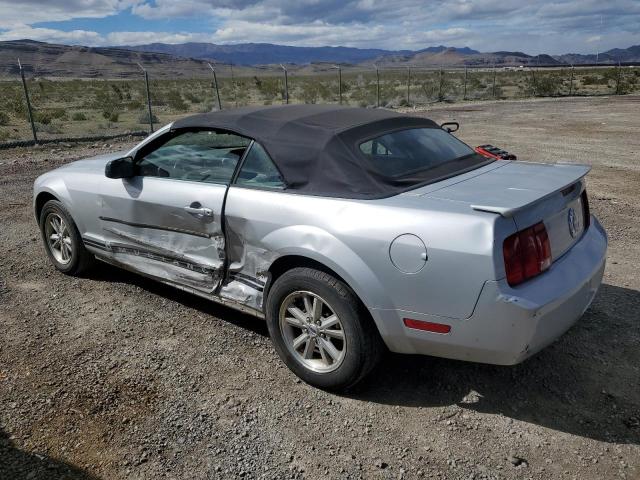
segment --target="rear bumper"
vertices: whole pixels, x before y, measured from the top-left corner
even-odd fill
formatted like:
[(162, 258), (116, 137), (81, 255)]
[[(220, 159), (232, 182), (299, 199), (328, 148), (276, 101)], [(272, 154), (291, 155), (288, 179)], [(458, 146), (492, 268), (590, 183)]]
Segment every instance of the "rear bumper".
[[(423, 354), (484, 363), (508, 365), (518, 363), (550, 344), (564, 333), (580, 318), (591, 303), (601, 283), (605, 266), (607, 243), (606, 233), (596, 219), (592, 217), (592, 224), (572, 249), (554, 263), (548, 271), (536, 278), (514, 288), (510, 287), (505, 280), (487, 281), (483, 287), (472, 315), (466, 319), (454, 319), (399, 310), (374, 310), (374, 314), (387, 328), (381, 333), (390, 350), (401, 353)], [(402, 319), (408, 318), (451, 325), (451, 331), (446, 335), (410, 329), (404, 326)]]

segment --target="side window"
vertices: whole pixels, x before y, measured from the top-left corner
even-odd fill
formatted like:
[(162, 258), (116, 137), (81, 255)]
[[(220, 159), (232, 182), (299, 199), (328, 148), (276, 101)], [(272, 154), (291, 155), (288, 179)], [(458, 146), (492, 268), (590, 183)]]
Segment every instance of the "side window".
[(154, 176), (182, 180), (210, 183), (229, 183), (237, 164), (250, 143), (249, 139), (231, 133), (202, 130), (181, 133), (167, 141), (154, 150), (146, 154), (138, 163), (139, 175), (144, 176)]
[(278, 170), (267, 153), (261, 145), (256, 142), (254, 142), (246, 157), (236, 180), (236, 185), (251, 186), (255, 186), (264, 188), (281, 189), (285, 189), (285, 184)]

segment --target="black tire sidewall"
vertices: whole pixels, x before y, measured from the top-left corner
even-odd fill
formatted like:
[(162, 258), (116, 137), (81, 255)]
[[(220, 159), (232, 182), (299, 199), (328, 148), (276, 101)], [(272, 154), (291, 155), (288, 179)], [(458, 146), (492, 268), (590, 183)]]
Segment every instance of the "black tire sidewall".
[[(79, 270), (81, 262), (81, 257), (84, 246), (76, 225), (71, 216), (65, 208), (62, 203), (56, 200), (49, 200), (43, 207), (40, 214), (39, 223), (41, 235), (48, 256), (56, 269), (65, 274), (72, 274)], [(72, 244), (72, 250), (71, 261), (66, 264), (59, 263), (52, 253), (46, 235), (45, 223), (49, 215), (54, 213), (61, 216), (67, 224), (70, 232), (70, 236)]]
[[(278, 354), (285, 363), (296, 375), (309, 384), (328, 390), (337, 390), (347, 388), (359, 379), (363, 368), (363, 334), (359, 316), (358, 302), (354, 294), (342, 283), (327, 274), (313, 270), (299, 268), (285, 273), (274, 283), (269, 292), (266, 307), (266, 318), (270, 336)], [(313, 372), (300, 363), (287, 348), (280, 329), (279, 320), (279, 312), (282, 301), (291, 293), (298, 290), (309, 291), (318, 295), (326, 300), (340, 319), (344, 330), (347, 348), (342, 364), (335, 371), (324, 373)]]

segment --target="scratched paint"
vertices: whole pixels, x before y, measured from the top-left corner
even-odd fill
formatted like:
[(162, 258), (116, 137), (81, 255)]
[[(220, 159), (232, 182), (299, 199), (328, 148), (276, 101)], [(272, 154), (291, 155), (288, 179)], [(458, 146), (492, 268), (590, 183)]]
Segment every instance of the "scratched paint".
[[(127, 265), (132, 269), (163, 280), (188, 286), (204, 292), (213, 293), (220, 284), (222, 276), (223, 259), (213, 258), (209, 255), (211, 246), (206, 247), (194, 248), (192, 243), (183, 234), (149, 229), (138, 229), (134, 232), (128, 232), (118, 228), (108, 227), (103, 229), (119, 240), (106, 242), (106, 247), (111, 253), (111, 258), (116, 261)], [(224, 241), (221, 235), (211, 238), (213, 248), (224, 251)]]

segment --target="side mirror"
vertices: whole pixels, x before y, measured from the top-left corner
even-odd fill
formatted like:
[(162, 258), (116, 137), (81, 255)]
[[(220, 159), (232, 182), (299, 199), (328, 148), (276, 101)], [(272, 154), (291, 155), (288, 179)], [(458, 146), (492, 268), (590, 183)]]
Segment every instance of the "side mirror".
[(123, 157), (108, 162), (105, 167), (105, 176), (112, 179), (129, 178), (135, 176), (135, 166), (133, 157)]
[(449, 133), (456, 132), (459, 128), (460, 126), (458, 122), (446, 122), (440, 125), (442, 129), (443, 129)]

